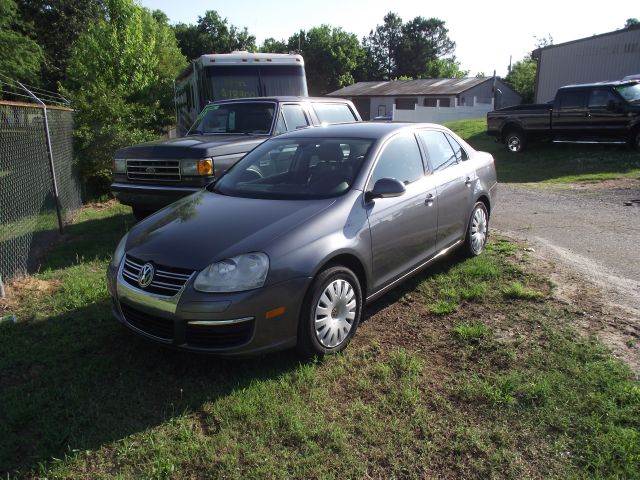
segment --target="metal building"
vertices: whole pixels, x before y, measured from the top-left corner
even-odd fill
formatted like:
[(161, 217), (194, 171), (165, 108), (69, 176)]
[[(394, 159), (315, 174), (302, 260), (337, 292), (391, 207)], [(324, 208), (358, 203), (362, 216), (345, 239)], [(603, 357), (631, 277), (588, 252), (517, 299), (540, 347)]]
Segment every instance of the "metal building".
[(566, 85), (615, 80), (619, 80), (626, 76), (640, 73), (640, 26), (634, 26), (629, 28), (538, 49), (531, 53), (538, 63), (535, 90), (535, 103), (544, 103), (553, 99), (558, 88)]
[(330, 93), (327, 95), (349, 99), (353, 101), (364, 120), (368, 120), (375, 117), (389, 115), (395, 107), (396, 110), (413, 110), (415, 106), (438, 107), (453, 107), (495, 103), (496, 108), (519, 104), (522, 98), (510, 87), (500, 79), (496, 77), (494, 90), (494, 77), (470, 77), (468, 78), (401, 80), (361, 82), (351, 85)]

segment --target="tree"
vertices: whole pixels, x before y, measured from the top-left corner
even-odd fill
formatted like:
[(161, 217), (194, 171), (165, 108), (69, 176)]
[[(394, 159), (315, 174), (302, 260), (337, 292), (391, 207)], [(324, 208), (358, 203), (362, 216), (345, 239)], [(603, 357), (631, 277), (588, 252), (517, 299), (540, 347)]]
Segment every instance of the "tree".
[(167, 23), (166, 17), (138, 6), (131, 0), (105, 0), (105, 17), (91, 26), (86, 33), (80, 36), (74, 47), (68, 68), (69, 80), (65, 92), (69, 95), (76, 110), (76, 153), (80, 161), (81, 173), (91, 193), (100, 194), (108, 192), (111, 158), (117, 148), (130, 144), (153, 139), (173, 122), (172, 81), (186, 63), (178, 48), (173, 32)]
[(367, 54), (365, 72), (370, 80), (386, 80), (402, 77), (421, 78), (437, 76), (459, 76), (464, 73), (459, 68), (459, 64), (454, 57), (444, 58), (453, 53), (456, 44), (448, 36), (448, 31), (445, 26), (445, 22), (436, 18), (416, 17), (412, 20), (404, 23), (398, 15), (391, 12), (385, 16), (383, 25), (379, 25), (362, 41)]
[(260, 47), (258, 51), (268, 53), (288, 53), (288, 48), (287, 43), (283, 40), (276, 40), (271, 37), (264, 40), (263, 44)]
[(196, 25), (178, 24), (173, 28), (182, 53), (189, 59), (194, 59), (204, 54), (217, 53), (227, 53), (237, 50), (256, 51), (255, 37), (249, 33), (246, 27), (241, 29), (229, 23), (226, 18), (222, 18), (215, 10), (208, 10), (203, 16), (199, 17)]
[[(42, 50), (34, 41), (19, 31), (20, 23), (17, 14), (17, 8), (14, 0), (0, 0), (0, 52), (4, 52), (0, 57), (0, 73), (12, 79), (24, 82), (37, 83), (43, 58)], [(7, 79), (0, 78), (0, 80), (5, 81)]]
[(522, 60), (515, 63), (506, 77), (505, 80), (515, 91), (521, 95), (523, 103), (532, 103), (534, 98), (535, 79), (537, 68), (537, 61), (527, 54)]
[(628, 18), (625, 23), (624, 29), (629, 28), (630, 28), (637, 25), (640, 25), (640, 20), (639, 20), (636, 18)]
[(430, 72), (438, 72), (439, 65), (429, 66), (441, 57), (451, 54), (455, 49), (455, 43), (448, 38), (448, 29), (444, 27), (445, 22), (436, 18), (416, 17), (402, 26), (402, 39), (395, 52), (396, 70), (396, 75), (407, 75), (416, 78), (434, 77)]
[(395, 54), (402, 40), (402, 20), (396, 13), (388, 12), (383, 19), (383, 24), (378, 26), (370, 32), (369, 36), (363, 39), (363, 45), (366, 51), (367, 56), (368, 80), (389, 80), (398, 76), (395, 58)]
[(315, 27), (306, 32), (302, 31), (290, 37), (288, 43), (289, 50), (295, 50), (300, 45), (304, 58), (309, 92), (315, 95), (323, 95), (347, 85), (354, 83), (354, 73), (363, 59), (365, 54), (356, 35), (346, 32), (338, 27), (331, 27), (326, 24), (319, 27)]
[(85, 33), (90, 27), (94, 23), (104, 16), (104, 9), (102, 1), (88, 0), (17, 0), (19, 16), (22, 20), (22, 32), (34, 40), (42, 48), (43, 61), (40, 79), (41, 86), (48, 90), (57, 91), (59, 82), (64, 83), (67, 78), (66, 73), (72, 51), (72, 46), (81, 34)]

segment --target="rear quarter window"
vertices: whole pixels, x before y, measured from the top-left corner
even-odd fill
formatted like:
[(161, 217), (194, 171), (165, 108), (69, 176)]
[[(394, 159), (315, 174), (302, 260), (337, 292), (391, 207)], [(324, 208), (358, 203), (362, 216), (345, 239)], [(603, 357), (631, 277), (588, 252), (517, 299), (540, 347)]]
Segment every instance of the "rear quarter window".
[(345, 104), (319, 103), (315, 103), (313, 106), (318, 118), (321, 123), (326, 123), (331, 124), (338, 123), (353, 122), (357, 120), (349, 105)]

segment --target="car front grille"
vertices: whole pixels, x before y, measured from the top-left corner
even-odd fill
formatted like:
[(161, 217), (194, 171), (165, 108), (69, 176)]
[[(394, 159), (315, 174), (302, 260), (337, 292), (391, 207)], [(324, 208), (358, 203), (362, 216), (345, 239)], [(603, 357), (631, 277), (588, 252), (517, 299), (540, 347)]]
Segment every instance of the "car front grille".
[(127, 160), (127, 173), (128, 179), (133, 180), (174, 181), (180, 181), (181, 177), (180, 170), (180, 160)]
[(204, 348), (225, 348), (237, 346), (247, 343), (250, 339), (254, 328), (255, 320), (253, 319), (242, 323), (223, 325), (207, 325), (187, 324), (186, 331), (186, 343), (193, 347)]
[(127, 255), (123, 266), (122, 275), (125, 282), (132, 286), (150, 293), (166, 297), (173, 297), (182, 289), (193, 273), (193, 271), (165, 266), (154, 265), (155, 273), (151, 282), (148, 286), (144, 288), (140, 286), (138, 282), (140, 271), (146, 262)]
[(129, 306), (124, 303), (120, 303), (120, 307), (126, 322), (141, 331), (159, 338), (170, 341), (174, 338), (174, 324), (173, 320), (149, 315)]

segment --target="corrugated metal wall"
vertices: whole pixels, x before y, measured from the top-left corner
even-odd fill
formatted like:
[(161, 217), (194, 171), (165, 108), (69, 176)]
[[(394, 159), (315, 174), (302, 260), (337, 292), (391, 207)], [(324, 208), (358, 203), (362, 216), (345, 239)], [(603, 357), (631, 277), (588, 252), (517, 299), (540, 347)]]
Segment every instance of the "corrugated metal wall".
[(565, 85), (613, 80), (618, 80), (628, 75), (640, 73), (640, 28), (634, 28), (611, 33), (567, 44), (540, 50), (540, 68), (536, 93), (536, 103), (543, 103), (553, 99), (558, 88)]

